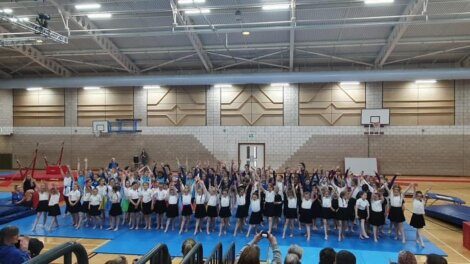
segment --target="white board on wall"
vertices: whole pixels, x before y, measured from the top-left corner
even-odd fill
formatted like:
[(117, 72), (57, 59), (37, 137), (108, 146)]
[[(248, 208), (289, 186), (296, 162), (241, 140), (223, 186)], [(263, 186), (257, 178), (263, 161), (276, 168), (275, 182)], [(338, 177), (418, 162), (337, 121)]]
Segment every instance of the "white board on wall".
[(378, 171), (377, 166), (377, 159), (375, 158), (356, 158), (346, 157), (345, 160), (345, 169), (349, 168), (349, 172), (351, 172), (358, 175), (359, 174), (363, 171), (365, 175), (375, 175), (375, 172)]

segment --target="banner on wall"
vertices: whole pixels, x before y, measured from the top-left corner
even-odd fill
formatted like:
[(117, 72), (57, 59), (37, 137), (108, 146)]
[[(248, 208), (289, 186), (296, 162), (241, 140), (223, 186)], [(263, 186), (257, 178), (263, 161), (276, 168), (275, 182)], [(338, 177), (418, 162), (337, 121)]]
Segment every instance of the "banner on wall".
[(349, 169), (349, 171), (357, 175), (361, 174), (362, 171), (365, 175), (375, 175), (375, 172), (378, 171), (377, 164), (377, 159), (375, 158), (358, 158), (346, 157), (345, 160), (345, 169)]

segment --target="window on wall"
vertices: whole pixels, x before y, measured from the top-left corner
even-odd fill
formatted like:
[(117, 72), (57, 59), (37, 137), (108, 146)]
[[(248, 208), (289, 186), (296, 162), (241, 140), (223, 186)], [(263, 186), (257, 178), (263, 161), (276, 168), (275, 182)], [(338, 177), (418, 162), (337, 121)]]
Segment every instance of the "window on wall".
[(391, 125), (411, 126), (416, 125), (454, 125), (455, 121), (455, 112), (454, 81), (440, 81), (435, 83), (429, 83), (417, 84), (414, 82), (383, 82), (383, 108), (390, 108), (390, 119)]
[(319, 83), (317, 84), (299, 84), (299, 125), (304, 126), (356, 126), (361, 124), (361, 110), (365, 108), (365, 83), (353, 84), (327, 83)]
[(92, 122), (95, 121), (102, 120), (113, 121), (117, 119), (129, 119), (134, 118), (134, 112), (133, 108), (134, 106), (133, 87), (120, 87), (118, 88), (104, 88), (93, 90), (78, 89), (78, 126), (92, 126)]
[(41, 127), (58, 127), (66, 125), (65, 124), (64, 89), (44, 89), (40, 90), (31, 91), (23, 90), (14, 90), (13, 95), (13, 120), (14, 126)]
[(147, 122), (149, 126), (206, 126), (206, 88), (203, 86), (170, 86), (153, 89), (148, 89), (147, 104)]
[(241, 85), (221, 88), (221, 125), (226, 126), (283, 126), (283, 116), (284, 118), (283, 87), (281, 86), (259, 85)]

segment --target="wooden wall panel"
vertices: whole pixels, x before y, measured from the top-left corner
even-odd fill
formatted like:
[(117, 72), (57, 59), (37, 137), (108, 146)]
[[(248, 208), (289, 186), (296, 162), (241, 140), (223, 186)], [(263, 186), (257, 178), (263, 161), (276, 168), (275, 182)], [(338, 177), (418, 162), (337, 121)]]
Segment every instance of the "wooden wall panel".
[(323, 84), (299, 84), (299, 125), (304, 126), (353, 126), (360, 125), (361, 111), (365, 106), (365, 84), (353, 85), (341, 85), (337, 83), (325, 83)]
[(206, 88), (202, 86), (172, 86), (170, 87), (163, 87), (159, 89), (151, 89), (147, 90), (148, 94), (147, 108), (148, 114), (148, 119), (147, 121), (149, 126), (206, 126)]
[(65, 124), (64, 89), (45, 89), (38, 91), (14, 90), (13, 95), (13, 118), (14, 126), (49, 127), (57, 127), (66, 125)]
[(455, 112), (454, 81), (440, 81), (434, 84), (417, 84), (413, 82), (384, 82), (383, 93), (383, 104), (384, 108), (390, 108), (391, 115), (390, 119), (391, 125), (408, 125), (412, 126), (419, 125), (454, 125), (455, 121)]
[(234, 86), (230, 88), (222, 88), (221, 93), (221, 125), (226, 126), (282, 126), (284, 122), (283, 121), (284, 110), (283, 109), (283, 87), (274, 87), (263, 85), (244, 85), (242, 86)]
[(91, 126), (93, 121), (98, 120), (104, 120), (113, 121), (116, 119), (125, 119), (134, 118), (134, 106), (133, 87), (121, 87), (117, 88), (103, 88), (96, 90), (90, 90), (78, 89), (78, 126)]

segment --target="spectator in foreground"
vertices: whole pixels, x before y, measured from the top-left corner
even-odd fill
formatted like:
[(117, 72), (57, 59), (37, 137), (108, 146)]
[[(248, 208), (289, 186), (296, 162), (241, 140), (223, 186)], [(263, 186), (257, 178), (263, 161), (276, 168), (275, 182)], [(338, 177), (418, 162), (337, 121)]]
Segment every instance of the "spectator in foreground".
[(416, 258), (413, 253), (412, 253), (409, 251), (400, 251), (398, 257), (398, 264), (417, 264), (417, 262)]
[[(19, 233), (19, 228), (12, 226), (8, 226), (0, 230), (0, 263), (19, 264), (29, 260), (30, 258), (28, 251), (28, 239), (22, 237), (20, 240)], [(19, 244), (19, 247), (16, 245)]]
[(295, 244), (294, 244), (289, 247), (287, 254), (292, 254), (297, 255), (298, 259), (299, 259), (299, 263), (301, 262), (303, 254), (303, 250), (299, 245)]
[(319, 253), (319, 264), (333, 264), (335, 263), (336, 253), (334, 249), (330, 247), (326, 247), (328, 248), (323, 248)]
[(350, 252), (346, 250), (340, 250), (336, 255), (335, 264), (356, 264), (356, 257)]
[(427, 258), (425, 264), (446, 264), (448, 263), (446, 259), (443, 257), (436, 254), (430, 254), (426, 256), (428, 257)]
[(298, 255), (292, 253), (287, 255), (284, 261), (284, 264), (299, 264), (301, 263), (299, 258)]
[(126, 264), (128, 263), (126, 257), (124, 256), (120, 256), (116, 258), (111, 260), (106, 261), (105, 264)]
[(187, 255), (196, 244), (196, 241), (193, 239), (189, 238), (185, 240), (182, 245), (182, 250), (183, 258)]
[(36, 238), (27, 238), (29, 239), (28, 246), (28, 250), (31, 258), (38, 256), (44, 247), (44, 243), (38, 239)]
[[(241, 251), (236, 263), (241, 264), (260, 264), (260, 249), (258, 245), (259, 241), (263, 239), (263, 233), (259, 233), (254, 236), (253, 240), (246, 245)], [(279, 247), (277, 243), (277, 239), (271, 234), (267, 234), (267, 238), (270, 243), (270, 247), (272, 250), (272, 254), (273, 258), (271, 263), (276, 264), (281, 264), (282, 262), (281, 257), (282, 259), (281, 253)]]

